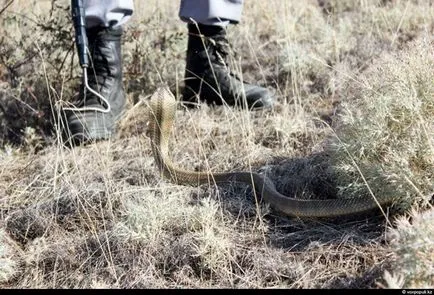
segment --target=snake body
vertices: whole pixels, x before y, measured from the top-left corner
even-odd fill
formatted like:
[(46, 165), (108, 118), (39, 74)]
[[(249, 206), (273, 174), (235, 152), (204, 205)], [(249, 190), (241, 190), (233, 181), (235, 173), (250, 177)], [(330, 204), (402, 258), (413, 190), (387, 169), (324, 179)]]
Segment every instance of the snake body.
[(314, 200), (306, 200), (289, 197), (282, 194), (277, 191), (272, 181), (267, 177), (257, 173), (244, 171), (238, 172), (223, 172), (215, 173), (190, 171), (184, 170), (176, 166), (169, 158), (169, 140), (174, 120), (177, 103), (172, 93), (166, 88), (163, 87), (156, 90), (150, 100), (151, 113), (148, 125), (148, 135), (151, 139), (152, 150), (154, 158), (162, 175), (177, 184), (195, 186), (203, 184), (227, 182), (233, 181), (245, 183), (252, 186), (258, 195), (274, 209), (286, 215), (297, 217), (334, 217), (358, 214), (391, 204), (393, 200), (389, 198), (377, 199), (373, 197), (340, 199)]

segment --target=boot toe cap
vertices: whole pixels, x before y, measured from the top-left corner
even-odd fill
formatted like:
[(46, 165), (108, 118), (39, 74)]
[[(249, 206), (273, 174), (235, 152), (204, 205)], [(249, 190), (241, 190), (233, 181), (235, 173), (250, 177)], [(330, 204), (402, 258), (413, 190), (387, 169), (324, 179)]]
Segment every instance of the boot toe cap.
[(67, 142), (71, 142), (75, 144), (83, 144), (87, 142), (107, 139), (111, 137), (113, 133), (113, 124), (110, 119), (105, 117), (108, 115), (102, 114), (92, 113), (75, 113), (69, 114), (66, 118), (62, 132), (63, 137), (65, 138)]
[(259, 87), (255, 86), (257, 87), (253, 87), (250, 89), (246, 89), (246, 93), (247, 103), (250, 109), (251, 108), (255, 108), (253, 109), (262, 108), (271, 108), (274, 104), (275, 99), (273, 94), (267, 89), (262, 87)]

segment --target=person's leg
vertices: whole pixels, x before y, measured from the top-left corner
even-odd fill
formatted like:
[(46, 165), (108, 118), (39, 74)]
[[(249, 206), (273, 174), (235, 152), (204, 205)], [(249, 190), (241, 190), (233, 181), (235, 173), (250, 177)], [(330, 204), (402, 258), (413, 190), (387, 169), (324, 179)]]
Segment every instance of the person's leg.
[(97, 95), (85, 89), (84, 82), (80, 87), (79, 95), (72, 108), (68, 108), (64, 113), (66, 120), (63, 134), (69, 144), (79, 144), (91, 141), (110, 138), (114, 133), (116, 121), (120, 118), (125, 104), (125, 98), (122, 81), (121, 39), (122, 33), (122, 25), (129, 19), (133, 12), (133, 0), (84, 0), (84, 7), (90, 59), (90, 65), (87, 69), (88, 85), (106, 100), (106, 102)]
[(206, 25), (225, 26), (230, 22), (237, 23), (240, 21), (243, 7), (243, 0), (181, 0), (179, 15), (181, 19), (189, 23), (191, 19), (198, 23)]
[(244, 82), (229, 70), (226, 63), (230, 45), (226, 37), (226, 26), (230, 23), (236, 24), (240, 21), (243, 4), (243, 0), (181, 0), (179, 16), (184, 21), (188, 23), (188, 29), (189, 33), (185, 77), (185, 85), (183, 91), (183, 100), (186, 105), (193, 105), (201, 100), (219, 105), (225, 104), (250, 108), (258, 108), (271, 107), (274, 99), (269, 91), (265, 88)]
[(90, 29), (90, 28), (99, 26), (102, 27), (114, 27), (119, 26), (127, 22), (131, 16), (134, 9), (133, 4), (133, 0), (85, 0), (83, 1), (86, 19), (86, 27)]

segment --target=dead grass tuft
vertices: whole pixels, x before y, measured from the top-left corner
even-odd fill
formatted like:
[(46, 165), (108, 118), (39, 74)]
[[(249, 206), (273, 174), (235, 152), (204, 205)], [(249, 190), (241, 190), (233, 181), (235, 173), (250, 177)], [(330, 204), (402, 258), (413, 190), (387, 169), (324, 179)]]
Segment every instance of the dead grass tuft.
[(433, 225), (434, 212), (432, 209), (423, 213), (413, 210), (410, 216), (398, 218), (396, 228), (391, 229), (389, 233), (392, 246), (398, 258), (393, 269), (393, 274), (389, 275), (389, 279), (385, 278), (389, 286), (394, 286), (400, 288), (433, 288), (434, 284), (434, 257), (433, 252), (434, 244), (431, 237), (434, 230)]

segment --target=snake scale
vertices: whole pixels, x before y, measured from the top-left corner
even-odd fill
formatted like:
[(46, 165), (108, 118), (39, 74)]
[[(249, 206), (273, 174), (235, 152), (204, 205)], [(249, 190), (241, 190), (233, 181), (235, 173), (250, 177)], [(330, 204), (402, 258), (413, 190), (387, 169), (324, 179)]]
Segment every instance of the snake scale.
[(162, 175), (177, 184), (195, 186), (208, 183), (217, 183), (234, 181), (238, 182), (242, 182), (252, 186), (258, 195), (275, 210), (287, 215), (297, 217), (335, 217), (344, 216), (362, 213), (390, 204), (394, 201), (390, 198), (376, 199), (373, 197), (318, 200), (307, 200), (292, 198), (279, 193), (276, 189), (272, 181), (267, 177), (257, 173), (244, 171), (238, 172), (222, 172), (216, 173), (188, 171), (178, 167), (169, 159), (169, 140), (177, 106), (176, 100), (171, 92), (165, 86), (157, 89), (151, 98), (149, 103), (151, 110), (151, 114), (149, 118), (147, 133), (151, 140), (152, 149), (154, 158)]

